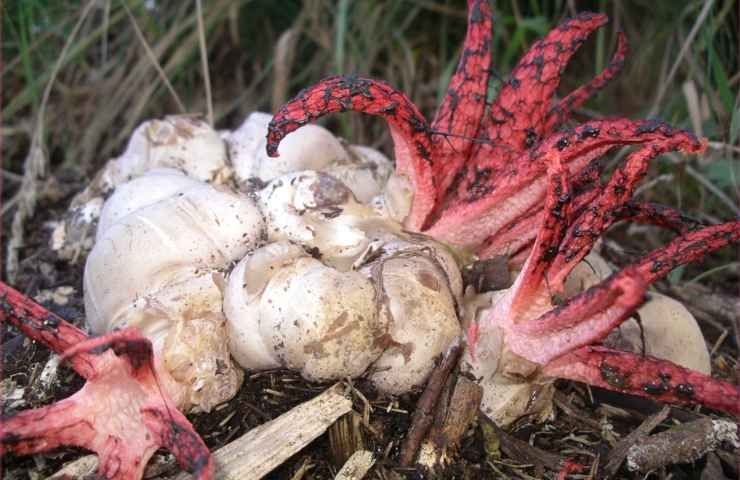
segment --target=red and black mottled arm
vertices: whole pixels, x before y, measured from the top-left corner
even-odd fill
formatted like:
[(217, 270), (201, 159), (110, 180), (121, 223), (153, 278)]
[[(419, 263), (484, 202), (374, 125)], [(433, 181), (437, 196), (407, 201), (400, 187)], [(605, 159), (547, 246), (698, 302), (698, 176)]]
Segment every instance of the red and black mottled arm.
[(269, 124), (266, 149), (270, 156), (277, 156), (279, 143), (288, 134), (304, 125), (330, 113), (350, 111), (360, 112), (383, 117), (388, 122), (395, 147), (396, 171), (410, 179), (415, 189), (411, 213), (406, 221), (407, 228), (420, 229), (437, 203), (437, 189), (435, 177), (440, 170), (440, 163), (434, 150), (428, 125), (416, 106), (401, 92), (384, 82), (353, 76), (334, 76), (325, 79), (315, 85), (303, 90), (280, 109)]
[(432, 123), (433, 139), (441, 160), (441, 169), (438, 175), (439, 194), (444, 194), (460, 167), (467, 159), (470, 153), (486, 108), (486, 99), (491, 63), (492, 12), (488, 0), (468, 0), (468, 16), (467, 31), (460, 59), (455, 72), (451, 79), (445, 96)]
[(619, 32), (617, 36), (617, 48), (615, 53), (609, 63), (604, 70), (587, 84), (580, 87), (558, 102), (550, 111), (545, 122), (545, 131), (552, 131), (563, 125), (569, 118), (574, 110), (583, 105), (592, 95), (600, 90), (622, 70), (628, 50), (628, 43), (623, 32)]
[(552, 361), (543, 368), (543, 373), (548, 376), (569, 379), (628, 394), (651, 398), (660, 401), (673, 403), (699, 405), (729, 413), (740, 418), (740, 387), (666, 361), (648, 356), (612, 350), (607, 348), (588, 346), (566, 354)]

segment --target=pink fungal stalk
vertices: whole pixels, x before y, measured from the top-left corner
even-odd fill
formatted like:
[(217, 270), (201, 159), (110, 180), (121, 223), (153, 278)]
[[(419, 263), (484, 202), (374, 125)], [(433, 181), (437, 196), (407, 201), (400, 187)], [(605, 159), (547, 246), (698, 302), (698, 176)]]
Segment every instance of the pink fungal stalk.
[[(394, 143), (397, 174), (409, 178), (415, 193), (405, 227), (461, 247), (472, 248), (482, 257), (508, 253), (513, 264), (525, 266), (513, 285), (495, 304), (490, 315), (467, 332), (470, 352), (494, 333), (503, 335), (503, 348), (547, 376), (570, 378), (606, 388), (672, 402), (701, 404), (740, 416), (738, 387), (658, 359), (605, 349), (598, 342), (634, 312), (644, 300), (647, 286), (680, 264), (687, 263), (740, 238), (740, 221), (700, 228), (671, 208), (631, 201), (635, 185), (646, 173), (650, 160), (667, 151), (701, 153), (706, 142), (656, 120), (601, 119), (566, 129), (571, 111), (581, 105), (621, 69), (628, 45), (620, 33), (617, 50), (607, 68), (589, 83), (558, 101), (554, 97), (565, 65), (589, 34), (606, 22), (607, 16), (583, 13), (555, 28), (522, 58), (490, 106), (486, 101), (490, 69), (491, 9), (486, 0), (469, 0), (468, 30), (461, 58), (444, 100), (431, 125), (407, 97), (383, 81), (334, 75), (304, 90), (279, 110), (269, 126), (267, 150), (276, 157), (280, 141), (290, 132), (331, 112), (357, 111), (386, 118)], [(620, 220), (647, 222), (672, 229), (682, 234), (674, 241), (563, 304), (555, 304), (567, 276), (609, 226)], [(615, 146), (637, 145), (604, 186), (599, 181), (604, 169), (597, 160)]]
[(0, 320), (11, 322), (31, 338), (44, 344), (63, 358), (86, 382), (82, 389), (70, 397), (48, 406), (25, 411), (3, 418), (0, 424), (0, 455), (10, 452), (23, 455), (42, 452), (67, 445), (81, 447), (97, 453), (99, 458), (98, 473), (105, 478), (123, 480), (142, 478), (146, 463), (158, 448), (165, 448), (174, 454), (181, 467), (203, 480), (212, 478), (213, 463), (208, 449), (184, 415), (178, 411), (157, 374), (151, 343), (131, 328), (95, 338), (89, 338), (85, 333), (11, 288), (0, 282)]

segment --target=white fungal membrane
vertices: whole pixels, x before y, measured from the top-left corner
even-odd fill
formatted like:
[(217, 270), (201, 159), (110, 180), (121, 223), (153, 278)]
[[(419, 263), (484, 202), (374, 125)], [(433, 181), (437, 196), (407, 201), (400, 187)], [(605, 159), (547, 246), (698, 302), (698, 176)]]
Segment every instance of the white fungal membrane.
[[(221, 270), (257, 246), (264, 233), (264, 220), (254, 202), (223, 187), (216, 187), (173, 173), (154, 172), (151, 177), (146, 175), (117, 189), (106, 204), (97, 241), (87, 260), (84, 278), (86, 315), (93, 332), (99, 334), (125, 326), (135, 326), (151, 339), (169, 371), (185, 391), (181, 396), (182, 404), (206, 410), (232, 396), (241, 382), (241, 373), (233, 368), (226, 348), (225, 320), (221, 312)], [(162, 180), (161, 191), (170, 191), (171, 195), (164, 198), (148, 194)], [(126, 199), (137, 199), (128, 210), (122, 206)]]
[(293, 245), (283, 242), (263, 247), (244, 259), (233, 271), (225, 295), (224, 309), (229, 320), (230, 346), (234, 356), (243, 367), (253, 369), (284, 367), (299, 371), (306, 379), (325, 380), (360, 376), (382, 351), (381, 340), (387, 330), (377, 312), (375, 288), (368, 278), (356, 271), (341, 272), (320, 262)]
[(111, 185), (116, 186), (129, 179), (142, 174), (153, 168), (173, 168), (181, 171), (191, 177), (203, 181), (219, 181), (228, 174), (226, 167), (227, 154), (226, 147), (219, 134), (202, 119), (189, 116), (169, 116), (162, 120), (151, 120), (143, 123), (135, 130), (124, 153), (106, 167), (106, 172), (109, 176)]
[[(164, 140), (166, 132), (181, 132), (170, 119), (140, 126), (124, 155), (107, 170), (120, 176), (125, 170), (132, 179), (117, 186), (102, 208), (95, 245), (87, 260), (84, 283), (87, 315), (95, 334), (134, 325), (153, 341), (165, 383), (183, 408), (209, 409), (234, 395), (243, 375), (231, 366), (229, 352), (242, 367), (255, 370), (280, 367), (298, 370), (309, 380), (352, 378), (366, 373), (384, 392), (401, 393), (422, 385), (433, 366), (433, 361), (460, 333), (456, 312), (462, 284), (456, 261), (445, 248), (422, 236), (403, 233), (400, 224), (371, 205), (358, 201), (353, 191), (335, 176), (348, 179), (367, 200), (379, 194), (391, 168), (385, 156), (365, 147), (346, 147), (322, 128), (318, 141), (336, 146), (311, 151), (323, 161), (307, 159), (305, 148), (281, 149), (285, 162), (278, 170), (307, 166), (323, 167), (335, 174), (304, 169), (278, 176), (250, 197), (225, 188), (222, 166), (205, 176), (211, 183), (205, 183), (186, 168), (197, 161), (194, 155), (216, 156), (221, 166), (221, 150), (210, 142), (217, 134), (207, 127), (189, 131), (193, 137)], [(267, 118), (253, 114), (237, 133), (224, 134), (233, 160), (265, 144), (256, 132), (265, 131)], [(189, 151), (176, 162), (172, 150), (152, 156), (152, 151), (166, 146)], [(222, 276), (237, 261), (227, 283)], [(247, 171), (234, 162), (236, 173)]]

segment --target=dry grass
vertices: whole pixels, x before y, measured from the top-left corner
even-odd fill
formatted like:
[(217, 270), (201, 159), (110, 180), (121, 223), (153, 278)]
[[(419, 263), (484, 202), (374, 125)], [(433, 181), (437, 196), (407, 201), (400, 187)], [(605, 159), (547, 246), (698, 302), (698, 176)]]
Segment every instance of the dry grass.
[[(94, 2), (77, 35), (71, 35), (87, 4), (70, 1), (30, 0), (4, 3), (2, 156), (4, 170), (11, 174), (3, 198), (10, 202), (19, 185), (11, 175), (29, 175), (25, 160), (36, 138), (47, 155), (32, 173), (38, 177), (68, 166), (89, 177), (108, 158), (120, 152), (134, 127), (145, 119), (183, 111), (206, 115), (220, 128), (235, 128), (252, 109), (270, 110), (307, 85), (331, 73), (356, 73), (386, 79), (408, 93), (427, 114), (433, 111), (455, 65), (465, 26), (465, 2), (433, 0), (381, 1), (314, 0), (275, 2), (264, 0), (214, 0), (202, 2), (135, 0)], [(655, 116), (705, 135), (712, 141), (709, 153), (700, 160), (667, 157), (656, 163), (655, 173), (670, 176), (671, 182), (658, 182), (642, 190), (647, 199), (676, 205), (705, 220), (727, 219), (738, 214), (738, 146), (740, 127), (738, 8), (732, 0), (686, 1), (680, 6), (644, 1), (616, 2), (494, 2), (496, 15), (494, 49), (497, 76), (504, 77), (528, 46), (565, 16), (586, 8), (609, 13), (612, 22), (594, 35), (568, 68), (561, 91), (566, 92), (602, 69), (614, 47), (617, 29), (624, 30), (633, 48), (624, 73), (583, 111), (586, 116), (615, 115), (637, 118)], [(327, 121), (340, 135), (388, 149), (390, 140), (379, 121), (356, 115), (333, 116)], [(3, 210), (4, 217), (16, 213), (15, 205)], [(58, 47), (66, 42), (70, 45), (64, 56)], [(51, 84), (48, 103), (41, 93)], [(61, 67), (54, 79), (54, 65)]]

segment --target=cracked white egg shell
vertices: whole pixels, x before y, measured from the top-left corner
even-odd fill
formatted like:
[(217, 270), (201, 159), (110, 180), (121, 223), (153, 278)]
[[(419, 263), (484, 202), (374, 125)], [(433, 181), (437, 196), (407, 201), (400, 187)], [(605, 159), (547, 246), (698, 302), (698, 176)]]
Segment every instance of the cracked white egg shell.
[(237, 181), (244, 181), (254, 177), (266, 182), (285, 174), (302, 170), (312, 170), (319, 171), (333, 163), (348, 163), (348, 154), (341, 142), (328, 130), (318, 125), (308, 124), (286, 136), (280, 144), (278, 157), (268, 157), (266, 151), (266, 138), (268, 131), (268, 125), (272, 118), (268, 113), (252, 112), (240, 127), (225, 138), (229, 146), (230, 159)]
[(134, 301), (145, 299), (165, 286), (182, 281), (201, 272), (223, 267), (240, 258), (250, 249), (255, 247), (263, 236), (264, 222), (261, 214), (252, 200), (228, 190), (205, 184), (199, 184), (124, 216), (103, 231), (88, 258), (85, 269), (85, 297), (88, 320), (95, 333), (102, 333), (118, 326), (120, 318)]
[(366, 146), (356, 145), (351, 145), (347, 147), (349, 155), (349, 161), (343, 163), (335, 162), (324, 169), (325, 172), (337, 178), (350, 188), (359, 202), (368, 203), (372, 201), (374, 197), (382, 193), (393, 171), (393, 165), (387, 157), (377, 150)]
[(413, 186), (407, 177), (393, 172), (389, 177), (381, 194), (373, 198), (371, 202), (375, 210), (382, 216), (390, 218), (397, 222), (402, 223), (408, 215), (411, 210), (413, 199)]
[(385, 342), (387, 347), (383, 354), (373, 365), (370, 380), (382, 391), (395, 394), (407, 392), (422, 385), (433, 368), (435, 358), (444, 352), (461, 333), (456, 310), (456, 301), (450, 289), (450, 282), (444, 269), (433, 257), (415, 252), (400, 252), (379, 260), (367, 268), (380, 291), (381, 307), (381, 316), (387, 318), (388, 334)]
[[(502, 427), (508, 426), (523, 416), (531, 415), (540, 420), (549, 417), (552, 412), (552, 398), (555, 390), (552, 382), (540, 380), (536, 373), (536, 365), (503, 351), (503, 333), (496, 327), (487, 329), (485, 338), (478, 342), (474, 353), (467, 347), (461, 361), (461, 369), (470, 374), (478, 382), (482, 389), (481, 411), (498, 425)], [(504, 296), (506, 290), (476, 294), (470, 290), (464, 296), (462, 323), (465, 329), (489, 316), (492, 305)]]
[(696, 320), (683, 304), (663, 294), (650, 291), (648, 301), (638, 309), (637, 316), (640, 320), (639, 324), (633, 316), (608, 336), (604, 343), (611, 347), (668, 360), (682, 366), (708, 375), (711, 374), (711, 360), (705, 339)]
[[(711, 374), (711, 361), (707, 345), (697, 321), (683, 304), (665, 295), (655, 292), (650, 292), (646, 301), (637, 311), (636, 315), (624, 322), (605, 339), (605, 344), (613, 348), (648, 355), (667, 360), (682, 366), (707, 374)], [(611, 275), (612, 270), (604, 259), (592, 251), (573, 270), (566, 281), (565, 290), (566, 297), (587, 289)], [(635, 318), (640, 318), (639, 324)]]
[(366, 203), (381, 193), (393, 169), (393, 164), (384, 154), (370, 147), (355, 145), (346, 146), (330, 132), (319, 125), (308, 124), (286, 136), (279, 145), (279, 157), (269, 157), (266, 153), (266, 138), (271, 115), (260, 112), (252, 112), (240, 127), (224, 137), (228, 145), (232, 167), (237, 181), (243, 183), (252, 178), (258, 178), (265, 183), (287, 174), (304, 170), (323, 171), (336, 177), (348, 186), (360, 202)]
[(326, 264), (346, 270), (366, 249), (371, 240), (363, 228), (366, 223), (383, 222), (371, 207), (358, 203), (354, 198), (351, 191), (340, 181), (325, 173), (310, 171), (301, 171), (282, 176), (274, 180), (258, 193), (258, 202), (265, 215), (268, 227), (267, 232), (269, 241), (280, 241), (285, 240), (299, 243), (313, 249)]
[(375, 288), (366, 276), (354, 271), (340, 272), (303, 253), (298, 247), (283, 241), (260, 248), (240, 262), (231, 273), (225, 293), (225, 310), (228, 320), (232, 355), (246, 369), (261, 369), (279, 366), (299, 371), (308, 380), (326, 380), (359, 376), (380, 355), (386, 327), (378, 313)]
[(163, 119), (155, 119), (144, 122), (135, 129), (123, 154), (107, 164), (102, 173), (101, 182), (109, 187), (115, 187), (153, 168), (173, 168), (179, 170), (193, 178), (204, 181), (220, 181), (229, 175), (226, 146), (220, 135), (203, 120), (192, 116), (168, 116)]
[(178, 170), (162, 168), (150, 169), (144, 174), (118, 186), (113, 194), (104, 204), (100, 213), (96, 237), (101, 238), (106, 230), (122, 218), (135, 211), (180, 193), (188, 189), (202, 185), (202, 182), (187, 176)]

